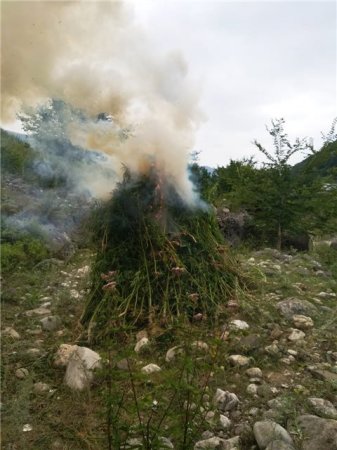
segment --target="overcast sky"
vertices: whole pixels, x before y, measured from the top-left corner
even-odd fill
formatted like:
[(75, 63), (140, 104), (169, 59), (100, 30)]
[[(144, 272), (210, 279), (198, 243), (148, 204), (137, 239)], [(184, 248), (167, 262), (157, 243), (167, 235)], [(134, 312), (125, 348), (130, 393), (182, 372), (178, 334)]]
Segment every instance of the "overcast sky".
[[(337, 114), (336, 87), (336, 3), (320, 1), (286, 1), (232, 2), (207, 0), (163, 1), (136, 1), (135, 3), (135, 19), (145, 27), (150, 36), (162, 50), (179, 49), (188, 63), (190, 74), (201, 82), (201, 106), (207, 117), (206, 121), (201, 127), (196, 140), (196, 150), (201, 151), (200, 162), (212, 166), (227, 164), (230, 159), (237, 159), (255, 154), (260, 161), (264, 158), (257, 153), (252, 143), (255, 138), (270, 148), (271, 142), (265, 129), (271, 118), (285, 117), (286, 129), (290, 138), (309, 136), (313, 137), (315, 148), (321, 144), (320, 131), (328, 131), (333, 119)], [(298, 155), (297, 160), (303, 159), (303, 155)]]

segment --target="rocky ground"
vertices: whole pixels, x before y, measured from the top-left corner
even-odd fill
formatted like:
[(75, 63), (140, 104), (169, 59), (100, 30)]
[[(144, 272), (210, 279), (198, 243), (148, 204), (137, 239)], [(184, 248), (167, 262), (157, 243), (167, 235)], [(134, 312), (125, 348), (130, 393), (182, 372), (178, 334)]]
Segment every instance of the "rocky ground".
[[(87, 250), (78, 251), (67, 263), (53, 259), (33, 270), (3, 276), (2, 331), (2, 424), (3, 446), (4, 450), (143, 448), (153, 449), (166, 448), (186, 449), (337, 450), (337, 281), (316, 253), (280, 253), (276, 250), (267, 249), (240, 256), (244, 269), (253, 281), (249, 294), (241, 292), (212, 327), (200, 318), (188, 327), (182, 324), (164, 329), (154, 323), (150, 329), (117, 332), (108, 349), (89, 341), (80, 326), (79, 321), (87, 291), (92, 253)], [(90, 347), (93, 353), (80, 347)]]

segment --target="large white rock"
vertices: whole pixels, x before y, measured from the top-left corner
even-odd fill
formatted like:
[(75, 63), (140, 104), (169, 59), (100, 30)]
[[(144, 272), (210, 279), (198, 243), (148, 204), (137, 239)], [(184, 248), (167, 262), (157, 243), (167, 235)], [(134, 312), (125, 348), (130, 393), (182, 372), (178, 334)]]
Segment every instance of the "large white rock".
[(99, 354), (88, 348), (78, 346), (71, 354), (68, 363), (64, 381), (71, 389), (78, 390), (82, 390), (90, 387), (94, 377), (93, 369), (101, 367), (101, 358)]

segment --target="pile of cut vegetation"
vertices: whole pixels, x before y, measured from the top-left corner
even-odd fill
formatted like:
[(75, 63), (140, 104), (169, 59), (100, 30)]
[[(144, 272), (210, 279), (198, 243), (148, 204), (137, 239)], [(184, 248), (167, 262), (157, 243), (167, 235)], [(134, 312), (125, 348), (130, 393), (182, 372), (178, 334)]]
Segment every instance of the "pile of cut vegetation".
[(172, 323), (178, 318), (190, 320), (216, 320), (226, 314), (228, 302), (234, 304), (238, 292), (242, 287), (242, 280), (238, 264), (224, 241), (218, 226), (214, 212), (210, 207), (191, 207), (180, 197), (172, 184), (161, 181), (159, 174), (153, 169), (150, 174), (136, 175), (126, 171), (122, 182), (118, 184), (110, 200), (103, 204), (95, 211), (94, 230), (95, 240), (98, 250), (92, 270), (91, 290), (81, 321), (88, 330), (91, 337), (102, 338), (123, 325), (148, 326), (155, 322), (163, 326)]

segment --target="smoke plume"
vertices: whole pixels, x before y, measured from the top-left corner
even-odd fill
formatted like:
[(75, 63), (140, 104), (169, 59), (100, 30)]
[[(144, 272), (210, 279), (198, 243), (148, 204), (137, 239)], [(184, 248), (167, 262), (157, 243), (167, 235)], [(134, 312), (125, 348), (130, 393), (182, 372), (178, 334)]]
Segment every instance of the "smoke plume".
[[(148, 164), (156, 164), (177, 187), (179, 193), (188, 200), (193, 201), (193, 190), (186, 171), (190, 151), (193, 147), (195, 131), (203, 117), (198, 108), (198, 86), (189, 78), (187, 65), (179, 53), (164, 54), (152, 45), (134, 20), (131, 8), (122, 3), (113, 1), (40, 2), (27, 1), (23, 2), (3, 2), (2, 10), (2, 122), (11, 121), (22, 108), (41, 104), (51, 99), (57, 99), (82, 110), (88, 119), (84, 121), (70, 120), (66, 130), (67, 136), (74, 146), (106, 154), (117, 172), (125, 165), (134, 171), (145, 171)], [(103, 112), (110, 114), (113, 120), (97, 120), (97, 116)], [(109, 185), (95, 190), (109, 192), (113, 186)]]

